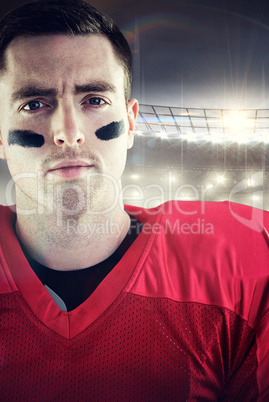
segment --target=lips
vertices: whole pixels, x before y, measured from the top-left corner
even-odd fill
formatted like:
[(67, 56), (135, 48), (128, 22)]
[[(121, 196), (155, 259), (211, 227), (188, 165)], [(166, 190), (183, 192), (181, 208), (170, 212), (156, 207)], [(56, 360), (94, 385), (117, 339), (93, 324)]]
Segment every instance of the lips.
[(88, 171), (93, 167), (93, 165), (83, 161), (77, 160), (73, 160), (75, 161), (65, 161), (58, 164), (57, 164), (48, 170), (48, 173), (52, 174), (66, 178), (72, 178), (80, 175)]

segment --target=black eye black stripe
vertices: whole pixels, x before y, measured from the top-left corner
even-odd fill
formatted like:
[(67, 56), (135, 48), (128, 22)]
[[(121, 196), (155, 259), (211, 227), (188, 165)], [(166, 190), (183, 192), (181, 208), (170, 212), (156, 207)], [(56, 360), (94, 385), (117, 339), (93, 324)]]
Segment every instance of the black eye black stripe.
[(11, 145), (17, 145), (28, 148), (33, 147), (39, 148), (43, 145), (45, 141), (43, 136), (34, 132), (25, 130), (11, 130), (9, 133), (8, 140), (8, 144)]
[(124, 121), (122, 120), (118, 122), (111, 122), (111, 123), (96, 130), (96, 136), (101, 140), (107, 141), (113, 139), (117, 138), (124, 133), (125, 130)]
[[(8, 138), (8, 145), (17, 145), (28, 148), (34, 147), (38, 148), (44, 145), (45, 141), (43, 136), (32, 131), (24, 130), (10, 130)], [(98, 139), (106, 141), (117, 138), (124, 133), (125, 129), (124, 121), (122, 120), (118, 122), (112, 122), (107, 125), (97, 129), (95, 133)]]

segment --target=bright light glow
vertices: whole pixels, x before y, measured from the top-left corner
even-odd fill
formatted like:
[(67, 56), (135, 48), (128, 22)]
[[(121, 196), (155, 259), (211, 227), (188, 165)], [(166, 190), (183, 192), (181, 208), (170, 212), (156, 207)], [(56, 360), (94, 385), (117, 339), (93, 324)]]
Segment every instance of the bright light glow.
[(213, 184), (208, 184), (206, 188), (207, 189), (212, 189), (214, 187)]
[(247, 142), (249, 139), (250, 130), (251, 126), (251, 122), (242, 111), (235, 110), (233, 111), (223, 117), (223, 122), (226, 136), (229, 136), (231, 140), (242, 143)]
[(169, 172), (169, 175), (168, 180), (170, 183), (174, 183), (176, 180), (177, 179), (173, 176), (174, 175)]
[(224, 133), (215, 133), (211, 135), (210, 140), (213, 143), (223, 143), (225, 140)]
[(193, 132), (188, 132), (188, 134), (186, 138), (188, 141), (192, 142), (196, 142), (197, 140), (197, 134)]
[[(208, 141), (215, 143), (232, 143), (236, 142), (240, 144), (257, 143), (262, 142), (269, 143), (269, 109), (246, 109), (242, 110), (238, 109), (199, 109), (191, 108), (187, 109), (183, 107), (171, 109), (164, 106), (157, 116), (153, 106), (147, 105), (141, 105), (146, 106), (145, 111), (140, 112), (141, 116), (138, 118), (139, 128), (142, 132), (142, 136), (148, 136), (164, 138), (170, 138), (172, 132), (174, 138), (183, 138), (191, 142)], [(163, 128), (160, 123), (165, 124)], [(142, 129), (145, 125), (145, 130)]]
[(225, 128), (228, 128), (237, 132), (238, 130), (240, 131), (243, 129), (247, 128), (248, 124), (248, 122), (244, 113), (239, 111), (234, 111), (236, 110), (232, 111), (229, 114), (223, 118)]
[(139, 175), (135, 174), (132, 174), (131, 177), (131, 179), (138, 180), (139, 179)]
[(223, 175), (218, 175), (217, 178), (217, 183), (219, 184), (223, 184), (225, 181), (225, 176)]
[(162, 131), (161, 131), (157, 133), (157, 136), (160, 138), (165, 139), (169, 136), (168, 135), (166, 132)]
[(251, 179), (247, 179), (247, 186), (249, 187), (253, 187), (254, 185), (254, 183), (252, 179), (250, 178)]

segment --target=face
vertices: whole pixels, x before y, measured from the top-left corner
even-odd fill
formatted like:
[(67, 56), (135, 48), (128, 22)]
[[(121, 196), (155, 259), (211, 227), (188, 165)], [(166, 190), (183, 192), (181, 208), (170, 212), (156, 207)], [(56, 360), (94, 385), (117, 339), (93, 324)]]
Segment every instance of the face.
[(137, 100), (129, 100), (127, 108), (124, 96), (124, 70), (114, 53), (112, 46), (106, 37), (99, 35), (81, 36), (54, 35), (33, 38), (29, 37), (19, 37), (12, 42), (6, 52), (6, 62), (7, 68), (0, 80), (0, 157), (7, 160), (10, 172), (16, 184), (17, 203), (39, 203), (38, 182), (42, 182), (43, 188), (59, 186), (85, 186), (88, 177), (107, 176), (106, 180), (95, 179), (90, 180), (93, 186), (92, 193), (104, 194), (111, 176), (111, 183), (120, 180), (125, 165), (127, 150), (132, 146), (137, 112)]

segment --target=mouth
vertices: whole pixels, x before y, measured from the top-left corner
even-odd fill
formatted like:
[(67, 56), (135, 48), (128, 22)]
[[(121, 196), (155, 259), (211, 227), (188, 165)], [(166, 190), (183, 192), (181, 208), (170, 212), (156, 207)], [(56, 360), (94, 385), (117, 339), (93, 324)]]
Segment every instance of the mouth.
[(65, 178), (72, 178), (80, 176), (85, 173), (89, 171), (93, 166), (93, 165), (83, 161), (65, 161), (54, 166), (48, 170), (48, 173), (51, 174)]

